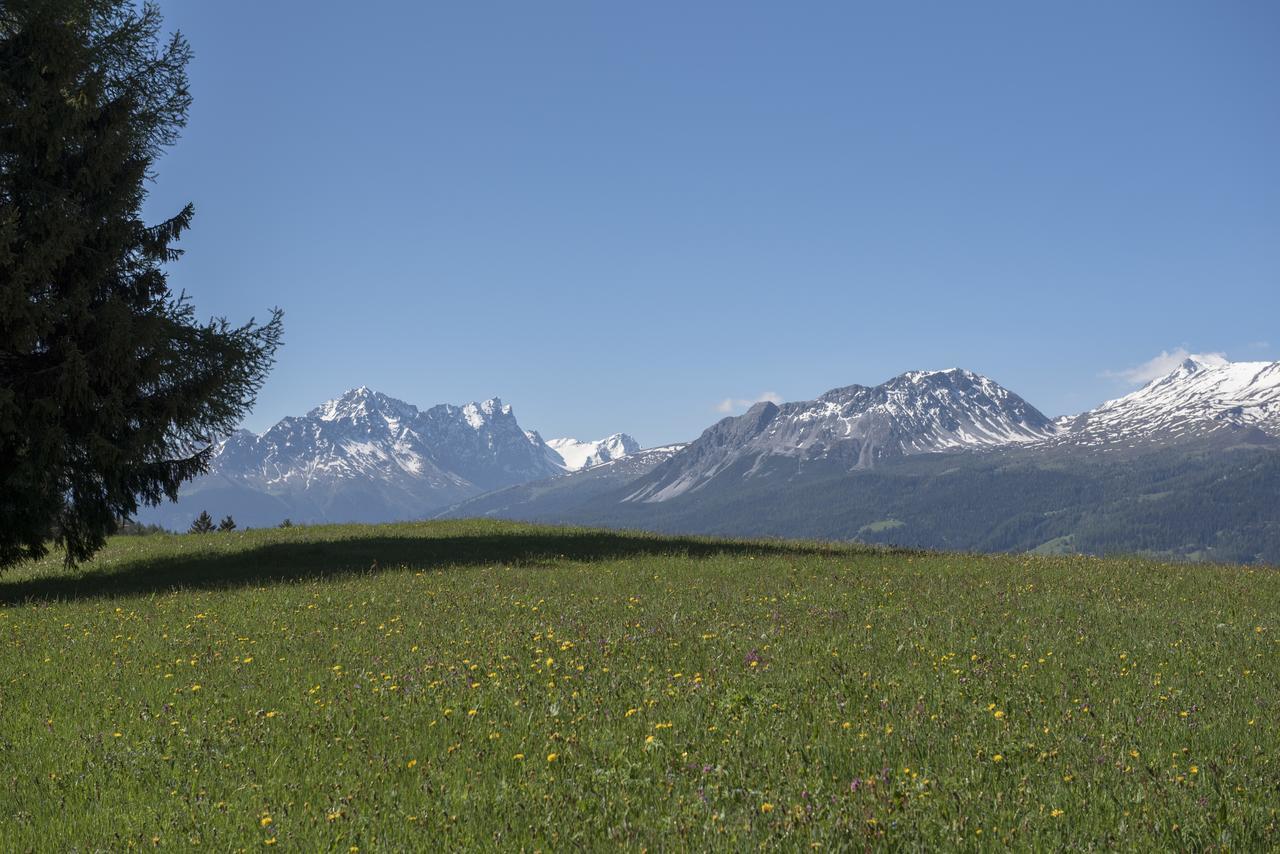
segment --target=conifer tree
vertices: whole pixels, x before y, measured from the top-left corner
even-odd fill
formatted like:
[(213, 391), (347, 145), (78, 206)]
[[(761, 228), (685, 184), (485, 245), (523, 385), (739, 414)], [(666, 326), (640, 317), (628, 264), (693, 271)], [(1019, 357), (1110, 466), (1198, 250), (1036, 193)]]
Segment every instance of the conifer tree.
[(192, 222), (191, 204), (159, 224), (145, 224), (140, 213), (159, 153), (177, 140), (191, 102), (185, 70), (191, 51), (180, 33), (162, 39), (158, 7), (126, 0), (1, 0), (0, 5), (0, 568), (45, 554), (51, 543), (63, 546), (68, 564), (88, 558), (141, 505), (175, 498), (180, 484), (205, 470), (213, 441), (233, 429), (254, 401), (281, 338), (281, 315), (277, 309), (266, 323), (197, 322), (190, 302), (168, 289), (166, 266), (181, 254), (175, 243)]
[(227, 532), (234, 531), (237, 526), (232, 516), (227, 514), (220, 522), (217, 529), (221, 532)]
[(188, 533), (208, 533), (213, 531), (215, 526), (212, 517), (203, 509), (189, 528)]

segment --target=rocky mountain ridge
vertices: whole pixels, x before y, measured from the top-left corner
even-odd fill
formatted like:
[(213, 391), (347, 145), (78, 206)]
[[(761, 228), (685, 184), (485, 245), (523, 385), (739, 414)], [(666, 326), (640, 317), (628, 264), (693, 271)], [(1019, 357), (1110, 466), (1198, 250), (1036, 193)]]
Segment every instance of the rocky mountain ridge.
[(663, 501), (697, 489), (731, 467), (746, 465), (745, 477), (750, 477), (767, 458), (790, 457), (801, 463), (807, 460), (838, 460), (847, 469), (865, 469), (891, 458), (912, 454), (1035, 443), (1055, 436), (1054, 422), (1017, 395), (985, 377), (966, 370), (910, 371), (874, 387), (855, 385), (834, 389), (813, 400), (778, 405), (770, 402), (757, 403), (743, 415), (720, 420), (682, 452), (658, 468), (627, 500), (636, 501)]
[[(184, 487), (178, 504), (145, 509), (138, 519), (181, 529), (202, 509), (235, 516), (244, 525), (275, 524), (285, 517), (298, 521), (380, 521), (421, 518), (440, 508), (492, 490), (562, 474), (574, 468), (535, 432), (522, 430), (511, 407), (497, 398), (460, 405), (442, 404), (424, 409), (362, 386), (315, 407), (302, 417), (288, 416), (261, 435), (241, 430), (214, 446), (209, 472)], [(628, 435), (616, 434), (608, 439), (573, 446), (576, 468), (620, 458), (639, 446)]]

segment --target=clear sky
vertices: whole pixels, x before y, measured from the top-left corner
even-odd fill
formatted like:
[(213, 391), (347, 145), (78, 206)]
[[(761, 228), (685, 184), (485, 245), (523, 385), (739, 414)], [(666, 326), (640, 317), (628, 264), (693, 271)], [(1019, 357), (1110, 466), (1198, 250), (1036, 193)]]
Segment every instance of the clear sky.
[(197, 215), (170, 285), (188, 291), (200, 313), (242, 321), (278, 305), (286, 310), (286, 345), (246, 427), (258, 430), (360, 384), (423, 406), (502, 396), (527, 429), (588, 439), (623, 430), (649, 445), (685, 439), (763, 395), (802, 400), (849, 383), (875, 384), (908, 369), (966, 367), (991, 376), (1052, 416), (1082, 410), (1132, 388), (1133, 369), (1162, 353), (1221, 352), (1233, 359), (1280, 359), (1280, 2), (907, 2), (897, 3), (326, 2), (162, 0), (166, 20), (193, 43), (193, 112), (183, 139), (160, 161), (148, 213), (155, 220), (191, 200)]

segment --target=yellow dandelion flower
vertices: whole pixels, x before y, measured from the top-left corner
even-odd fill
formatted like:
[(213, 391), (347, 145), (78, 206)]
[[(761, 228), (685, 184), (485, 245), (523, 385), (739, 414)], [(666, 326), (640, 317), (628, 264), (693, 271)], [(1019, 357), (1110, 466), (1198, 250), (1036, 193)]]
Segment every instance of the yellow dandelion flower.
[(406, 763), (406, 767), (411, 769), (417, 765), (417, 761), (416, 758), (410, 760)]
[(1051, 817), (1058, 818), (1064, 814), (1064, 810), (1056, 808), (1051, 811)]
[(773, 804), (767, 802), (761, 803), (760, 809), (761, 813), (767, 813), (772, 812), (774, 808)]
[(260, 826), (265, 828), (273, 823), (272, 817), (268, 815), (264, 815), (260, 820)]
[(552, 752), (547, 755), (547, 762), (555, 762), (558, 757), (558, 753)]
[(992, 756), (992, 762), (999, 763), (1003, 761), (1003, 755), (998, 753)]
[(514, 761), (522, 761), (526, 756), (522, 753), (517, 753), (512, 756)]

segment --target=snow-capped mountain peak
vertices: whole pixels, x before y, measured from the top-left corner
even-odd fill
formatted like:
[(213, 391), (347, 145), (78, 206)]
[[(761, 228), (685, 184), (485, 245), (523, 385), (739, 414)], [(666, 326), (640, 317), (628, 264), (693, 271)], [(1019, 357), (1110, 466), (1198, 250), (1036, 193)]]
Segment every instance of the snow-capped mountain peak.
[(625, 433), (616, 433), (603, 439), (591, 441), (584, 441), (568, 437), (549, 440), (545, 444), (562, 460), (562, 467), (567, 471), (575, 471), (624, 458), (640, 450), (639, 442)]
[(933, 377), (954, 375), (965, 377), (983, 379), (980, 375), (966, 369), (956, 368), (935, 370), (921, 370), (907, 371), (900, 375), (899, 379), (904, 379), (916, 383), (927, 381)]
[(1059, 423), (1069, 431), (1061, 438), (1078, 444), (1101, 445), (1152, 439), (1174, 440), (1231, 428), (1257, 428), (1273, 435), (1280, 435), (1280, 362), (1230, 362), (1216, 355), (1188, 357), (1169, 373), (1122, 397), (1107, 401), (1100, 406), (1078, 416), (1061, 419)]
[(1194, 371), (1206, 368), (1219, 367), (1230, 364), (1230, 361), (1220, 354), (1214, 353), (1206, 354), (1190, 354), (1182, 361), (1181, 366), (1189, 371)]
[[(830, 390), (812, 403), (786, 404), (807, 421), (823, 421), (832, 417), (844, 427), (834, 429), (834, 439), (866, 437), (888, 454), (923, 452), (955, 448), (1034, 442), (1053, 434), (1055, 430), (1050, 420), (1020, 397), (985, 376), (964, 369), (955, 368), (935, 371), (909, 371), (875, 387), (851, 386)], [(863, 458), (862, 463), (869, 464), (872, 458)]]
[(1024, 400), (986, 377), (963, 369), (907, 372), (874, 387), (854, 385), (833, 389), (813, 400), (782, 404), (758, 403), (742, 416), (725, 419), (705, 431), (699, 439), (656, 469), (628, 500), (662, 501), (700, 488), (722, 472), (732, 469), (747, 478), (764, 469), (769, 459), (794, 458), (800, 465), (822, 461), (847, 469), (871, 468), (882, 460), (913, 454), (1040, 442), (1057, 432), (1053, 422)]
[(350, 390), (339, 397), (326, 402), (308, 412), (306, 417), (328, 422), (356, 419), (367, 416), (374, 411), (382, 411), (402, 417), (411, 411), (416, 413), (416, 408), (363, 386)]

